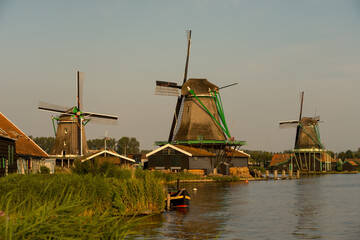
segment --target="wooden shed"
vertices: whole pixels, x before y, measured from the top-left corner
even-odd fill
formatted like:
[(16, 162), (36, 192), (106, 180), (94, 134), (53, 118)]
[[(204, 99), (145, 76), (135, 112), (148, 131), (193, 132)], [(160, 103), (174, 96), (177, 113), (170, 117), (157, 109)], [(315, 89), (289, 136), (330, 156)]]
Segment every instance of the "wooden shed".
[(357, 168), (358, 166), (354, 161), (350, 160), (346, 160), (342, 165), (342, 171), (346, 171), (351, 172), (357, 171)]
[(15, 140), (15, 148), (14, 150), (16, 155), (17, 161), (17, 171), (22, 174), (27, 173), (38, 173), (41, 166), (45, 164), (45, 159), (49, 158), (49, 155), (42, 149), (31, 139), (24, 133), (13, 123), (0, 112), (0, 127), (2, 130), (2, 135)]
[(10, 138), (3, 135), (4, 134), (6, 134), (5, 131), (0, 128), (0, 177), (6, 175), (10, 173), (16, 173), (17, 171), (17, 165), (15, 147), (15, 139)]
[(197, 170), (201, 171), (205, 174), (213, 173), (215, 162), (215, 158), (216, 154), (207, 151), (203, 149), (191, 147), (190, 146), (178, 145), (167, 144), (147, 154), (146, 156), (148, 159), (148, 169), (159, 170), (169, 170), (173, 171), (188, 170)]

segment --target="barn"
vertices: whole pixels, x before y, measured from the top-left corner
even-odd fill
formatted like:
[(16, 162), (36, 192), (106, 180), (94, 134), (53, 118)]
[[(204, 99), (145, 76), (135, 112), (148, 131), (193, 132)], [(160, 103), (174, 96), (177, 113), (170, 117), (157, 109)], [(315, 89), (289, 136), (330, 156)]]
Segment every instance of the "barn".
[(147, 154), (146, 156), (148, 159), (148, 169), (153, 170), (161, 170), (180, 171), (185, 169), (188, 170), (197, 170), (201, 171), (205, 174), (209, 174), (214, 170), (215, 160), (216, 154), (207, 151), (203, 149), (187, 146), (181, 145), (177, 145), (167, 144)]
[(15, 158), (17, 161), (17, 172), (22, 174), (29, 173), (38, 173), (41, 166), (45, 164), (45, 159), (49, 158), (49, 155), (42, 149), (30, 138), (24, 133), (13, 123), (0, 112), (0, 129), (1, 135), (7, 138), (14, 139), (15, 143), (14, 151), (14, 156), (11, 161), (11, 164), (15, 163)]
[(342, 165), (342, 170), (345, 171), (352, 172), (357, 171), (357, 168), (358, 166), (354, 161), (350, 160), (346, 160)]

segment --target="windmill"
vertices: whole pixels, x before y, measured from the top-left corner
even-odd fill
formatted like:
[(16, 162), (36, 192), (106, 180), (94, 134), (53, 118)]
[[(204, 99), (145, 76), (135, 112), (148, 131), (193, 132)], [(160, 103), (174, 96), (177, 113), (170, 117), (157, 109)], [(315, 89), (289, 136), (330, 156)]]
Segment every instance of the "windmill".
[[(247, 143), (243, 141), (236, 141), (230, 134), (226, 121), (219, 90), (231, 86), (236, 85), (236, 83), (222, 87), (219, 87), (203, 78), (187, 78), (188, 73), (189, 59), (191, 44), (191, 30), (187, 30), (187, 51), (185, 67), (183, 78), (182, 85), (178, 85), (176, 82), (156, 81), (155, 95), (172, 96), (177, 96), (177, 101), (171, 126), (169, 136), (167, 141), (160, 141), (154, 142), (160, 146), (164, 146), (168, 143), (178, 145), (184, 145), (203, 150), (213, 153), (216, 157), (211, 162), (212, 167), (218, 170), (222, 164), (229, 166), (231, 164), (223, 164), (227, 161), (231, 162), (233, 158), (233, 154), (239, 147)], [(172, 156), (172, 157), (176, 163), (176, 157)], [(228, 151), (230, 154), (226, 155)]]
[(172, 96), (178, 96), (177, 101), (168, 139), (168, 143), (174, 142), (195, 141), (225, 141), (231, 139), (231, 136), (225, 120), (225, 117), (220, 95), (219, 94), (219, 89), (236, 85), (237, 83), (226, 86), (220, 88), (210, 82), (206, 79), (196, 78), (187, 79), (191, 41), (191, 30), (187, 30), (187, 36), (188, 44), (185, 68), (182, 85), (172, 82), (156, 81), (156, 86), (155, 95)]
[(302, 117), (302, 113), (304, 96), (304, 92), (300, 92), (300, 110), (299, 119), (297, 120), (283, 121), (279, 122), (279, 127), (281, 128), (296, 127), (295, 145), (294, 149), (325, 149), (320, 139), (320, 135), (319, 131), (318, 124), (320, 120), (319, 116), (311, 117)]
[[(83, 110), (84, 107), (82, 97), (84, 77), (84, 73), (77, 71), (76, 74), (76, 106), (70, 108), (68, 107), (51, 104), (45, 102), (39, 101), (38, 109), (51, 112), (59, 113), (61, 115), (57, 118), (52, 117), (56, 137), (54, 147), (50, 153), (50, 155), (69, 157), (78, 157), (88, 153), (89, 149), (87, 145), (84, 127), (89, 122), (109, 124), (116, 125), (118, 117), (117, 116), (88, 112)], [(55, 131), (55, 127), (54, 120), (56, 120), (58, 125), (57, 127), (57, 131)]]

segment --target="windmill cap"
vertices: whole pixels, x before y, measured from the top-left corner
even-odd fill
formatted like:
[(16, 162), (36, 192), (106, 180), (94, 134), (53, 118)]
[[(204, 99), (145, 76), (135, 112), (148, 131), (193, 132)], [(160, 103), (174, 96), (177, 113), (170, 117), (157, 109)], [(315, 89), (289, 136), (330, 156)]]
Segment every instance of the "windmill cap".
[(317, 124), (318, 121), (315, 119), (311, 117), (303, 117), (300, 122), (300, 124), (304, 125), (304, 126)]
[(219, 90), (218, 86), (215, 85), (210, 82), (206, 79), (200, 78), (191, 78), (193, 79), (188, 79), (183, 85), (181, 89), (181, 94), (184, 95), (188, 95), (190, 94), (188, 88), (192, 89), (196, 95), (209, 95), (209, 88), (211, 91), (218, 92), (219, 92)]

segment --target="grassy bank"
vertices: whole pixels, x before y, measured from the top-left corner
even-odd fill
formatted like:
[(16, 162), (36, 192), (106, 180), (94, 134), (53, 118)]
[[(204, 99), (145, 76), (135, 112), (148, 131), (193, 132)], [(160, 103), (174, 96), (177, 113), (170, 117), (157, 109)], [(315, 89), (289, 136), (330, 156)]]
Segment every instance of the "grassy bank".
[(48, 175), (37, 174), (39, 175), (12, 175), (0, 179), (0, 239), (46, 239), (54, 237), (65, 238), (107, 239), (112, 238), (118, 239), (127, 235), (136, 222), (125, 220), (124, 216), (148, 213), (158, 213), (163, 210), (165, 194), (163, 186), (158, 179), (151, 176), (133, 179), (120, 179), (88, 174), (83, 175), (75, 174), (64, 174)]

